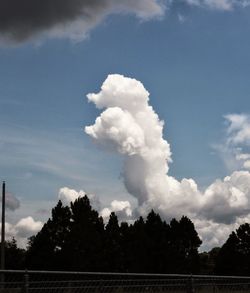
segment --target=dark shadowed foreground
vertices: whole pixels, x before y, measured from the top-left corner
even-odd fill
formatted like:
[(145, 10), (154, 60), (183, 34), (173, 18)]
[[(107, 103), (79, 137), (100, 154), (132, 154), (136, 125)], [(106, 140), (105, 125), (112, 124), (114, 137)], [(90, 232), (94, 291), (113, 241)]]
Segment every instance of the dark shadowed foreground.
[(29, 239), (29, 245), (26, 251), (17, 247), (15, 239), (6, 242), (6, 269), (15, 270), (30, 269), (28, 270), (95, 272), (136, 273), (159, 274), (187, 274), (241, 276), (250, 276), (250, 223), (244, 223), (236, 231), (231, 233), (227, 241), (221, 248), (217, 247), (208, 252), (198, 252), (198, 247), (202, 243), (191, 220), (184, 216), (180, 220), (172, 219), (169, 224), (152, 210), (145, 219), (141, 217), (133, 223), (119, 222), (115, 213), (111, 213), (108, 223), (105, 225), (102, 218), (91, 206), (88, 197), (86, 196), (76, 200), (71, 206), (63, 206), (61, 200), (52, 210), (52, 215), (37, 234)]
[(0, 292), (8, 292), (12, 293), (22, 292), (26, 293), (30, 292), (63, 292), (67, 293), (88, 292), (150, 292), (185, 292), (189, 293), (194, 292), (232, 292), (236, 293), (241, 292), (250, 292), (250, 277), (233, 277), (189, 275), (145, 274), (129, 274), (107, 273), (58, 272), (47, 271), (0, 271), (2, 279)]

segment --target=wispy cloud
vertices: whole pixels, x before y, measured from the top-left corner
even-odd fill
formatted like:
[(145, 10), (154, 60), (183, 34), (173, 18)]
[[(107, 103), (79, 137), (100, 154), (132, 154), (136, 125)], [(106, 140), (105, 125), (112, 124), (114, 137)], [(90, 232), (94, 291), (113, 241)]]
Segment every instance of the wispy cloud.
[(181, 24), (185, 23), (187, 19), (183, 14), (179, 13), (177, 15), (178, 19)]
[(224, 162), (228, 169), (229, 170), (238, 170), (242, 169), (249, 170), (250, 168), (250, 115), (242, 113), (240, 114), (229, 114), (224, 116), (226, 124), (225, 136), (222, 142), (217, 144), (212, 147), (217, 150)]
[[(224, 10), (228, 11), (238, 7), (244, 8), (250, 5), (250, 1), (248, 0), (184, 0), (187, 4), (192, 5), (198, 6), (206, 8), (206, 7), (211, 9)], [(174, 3), (175, 0), (173, 0)]]
[[(92, 167), (87, 158), (91, 157), (91, 155), (83, 145), (81, 140), (80, 143), (74, 135), (74, 131), (70, 135), (64, 134), (63, 136), (52, 132), (36, 131), (31, 128), (12, 125), (13, 126), (5, 126), (0, 127), (1, 136), (0, 139), (0, 147), (3, 155), (0, 158), (1, 168), (0, 172), (3, 173), (5, 167), (9, 168), (11, 165), (14, 169), (18, 170), (22, 169), (22, 175), (24, 179), (31, 179), (36, 172), (42, 172), (48, 176), (56, 176), (63, 179), (67, 178), (77, 181), (82, 181), (84, 176), (87, 180), (88, 176), (87, 168), (91, 169)], [(4, 174), (2, 174), (4, 179)]]

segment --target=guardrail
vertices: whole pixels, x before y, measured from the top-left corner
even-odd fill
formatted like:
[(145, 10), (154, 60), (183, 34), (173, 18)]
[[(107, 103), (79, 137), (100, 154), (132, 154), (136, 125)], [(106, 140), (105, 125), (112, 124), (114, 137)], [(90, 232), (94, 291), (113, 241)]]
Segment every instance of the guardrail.
[(250, 277), (226, 276), (183, 275), (175, 274), (153, 274), (113, 273), (79, 272), (45, 271), (32, 271), (0, 270), (0, 278), (1, 276), (0, 289), (0, 293), (42, 293), (46, 292), (51, 293), (79, 293), (90, 292), (111, 293), (146, 292), (193, 293), (197, 292), (208, 293), (222, 292), (245, 293), (250, 292)]

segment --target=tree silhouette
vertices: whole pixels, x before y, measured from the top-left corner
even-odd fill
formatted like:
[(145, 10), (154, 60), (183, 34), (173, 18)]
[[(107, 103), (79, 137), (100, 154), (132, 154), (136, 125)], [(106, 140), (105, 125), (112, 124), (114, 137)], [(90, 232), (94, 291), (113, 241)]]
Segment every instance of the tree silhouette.
[(44, 270), (53, 269), (64, 269), (65, 267), (64, 263), (62, 259), (62, 249), (65, 245), (65, 241), (70, 230), (70, 220), (71, 214), (70, 210), (68, 206), (63, 206), (61, 201), (59, 200), (57, 205), (52, 210), (52, 218), (47, 221), (44, 225), (41, 230), (37, 235), (30, 238), (27, 253), (26, 260), (28, 268), (37, 269), (46, 269)]
[(246, 223), (240, 226), (236, 231), (237, 232), (232, 232), (226, 242), (222, 247), (220, 251), (217, 259), (216, 268), (216, 273), (226, 275), (250, 275), (250, 224)]
[(168, 242), (170, 234), (169, 233), (169, 227), (162, 220), (159, 214), (157, 214), (152, 210), (148, 215), (146, 221), (147, 244), (148, 256), (147, 272), (152, 272), (159, 273), (165, 271), (167, 259), (166, 254), (169, 248)]
[(135, 220), (134, 225), (131, 225), (128, 237), (126, 253), (126, 257), (128, 260), (128, 271), (131, 272), (147, 272), (148, 268), (148, 239), (147, 237), (145, 223), (142, 217), (140, 217), (136, 222)]
[(27, 267), (32, 269), (90, 271), (129, 272), (166, 273), (189, 273), (197, 272), (199, 268), (198, 248), (201, 242), (191, 220), (183, 216), (180, 221), (174, 219), (168, 224), (161, 219), (160, 215), (156, 213), (152, 210), (148, 215), (145, 220), (141, 217), (132, 224), (124, 223), (119, 224), (117, 216), (113, 211), (110, 215), (109, 220), (105, 227), (102, 219), (97, 212), (93, 209), (87, 196), (75, 200), (70, 206), (63, 206), (61, 200), (52, 211), (52, 217), (45, 223), (40, 232), (36, 235), (30, 238), (27, 253)]
[(200, 269), (199, 273), (202, 274), (207, 275), (214, 274), (215, 272), (215, 268), (218, 255), (220, 251), (220, 247), (214, 247), (208, 252), (202, 252), (199, 254), (200, 264)]
[(107, 265), (106, 270), (112, 272), (118, 272), (123, 271), (124, 267), (123, 266), (122, 249), (121, 244), (121, 234), (117, 216), (113, 211), (110, 215), (109, 220), (105, 228), (105, 238), (104, 249), (106, 265)]
[(68, 267), (71, 270), (91, 271), (95, 271), (103, 269), (103, 246), (104, 228), (103, 219), (99, 216), (97, 211), (93, 210), (90, 204), (88, 197), (84, 196), (75, 200), (75, 202), (71, 203), (71, 208), (72, 216), (70, 224), (70, 230), (67, 236), (63, 250), (63, 254)]
[(6, 269), (17, 270), (24, 269), (25, 267), (25, 250), (17, 247), (17, 242), (15, 238), (14, 237), (10, 240), (5, 242), (5, 267)]
[(199, 261), (198, 248), (202, 242), (201, 241), (195, 229), (194, 225), (191, 220), (184, 216), (183, 216), (179, 222), (175, 218), (170, 222), (171, 234), (170, 243), (171, 249), (171, 255), (170, 257), (172, 265), (172, 272), (179, 273), (197, 273), (199, 270)]

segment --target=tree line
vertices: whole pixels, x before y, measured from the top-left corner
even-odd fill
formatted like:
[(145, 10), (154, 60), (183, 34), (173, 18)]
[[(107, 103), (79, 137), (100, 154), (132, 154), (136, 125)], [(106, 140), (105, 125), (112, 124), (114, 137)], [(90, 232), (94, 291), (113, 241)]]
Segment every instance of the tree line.
[(202, 242), (198, 235), (192, 222), (188, 217), (184, 216), (179, 220), (173, 219), (168, 223), (152, 210), (145, 219), (140, 217), (134, 222), (130, 224), (123, 222), (119, 224), (116, 214), (112, 211), (106, 226), (96, 210), (93, 209), (87, 196), (77, 199), (68, 206), (64, 206), (60, 200), (52, 210), (51, 216), (38, 233), (30, 238), (26, 251), (18, 248), (15, 239), (6, 242), (6, 269), (59, 270), (113, 272), (164, 273), (236, 275), (250, 275), (250, 227), (248, 223), (241, 225), (236, 232), (232, 232), (227, 241), (221, 248), (217, 247), (208, 252), (199, 253), (198, 250)]

